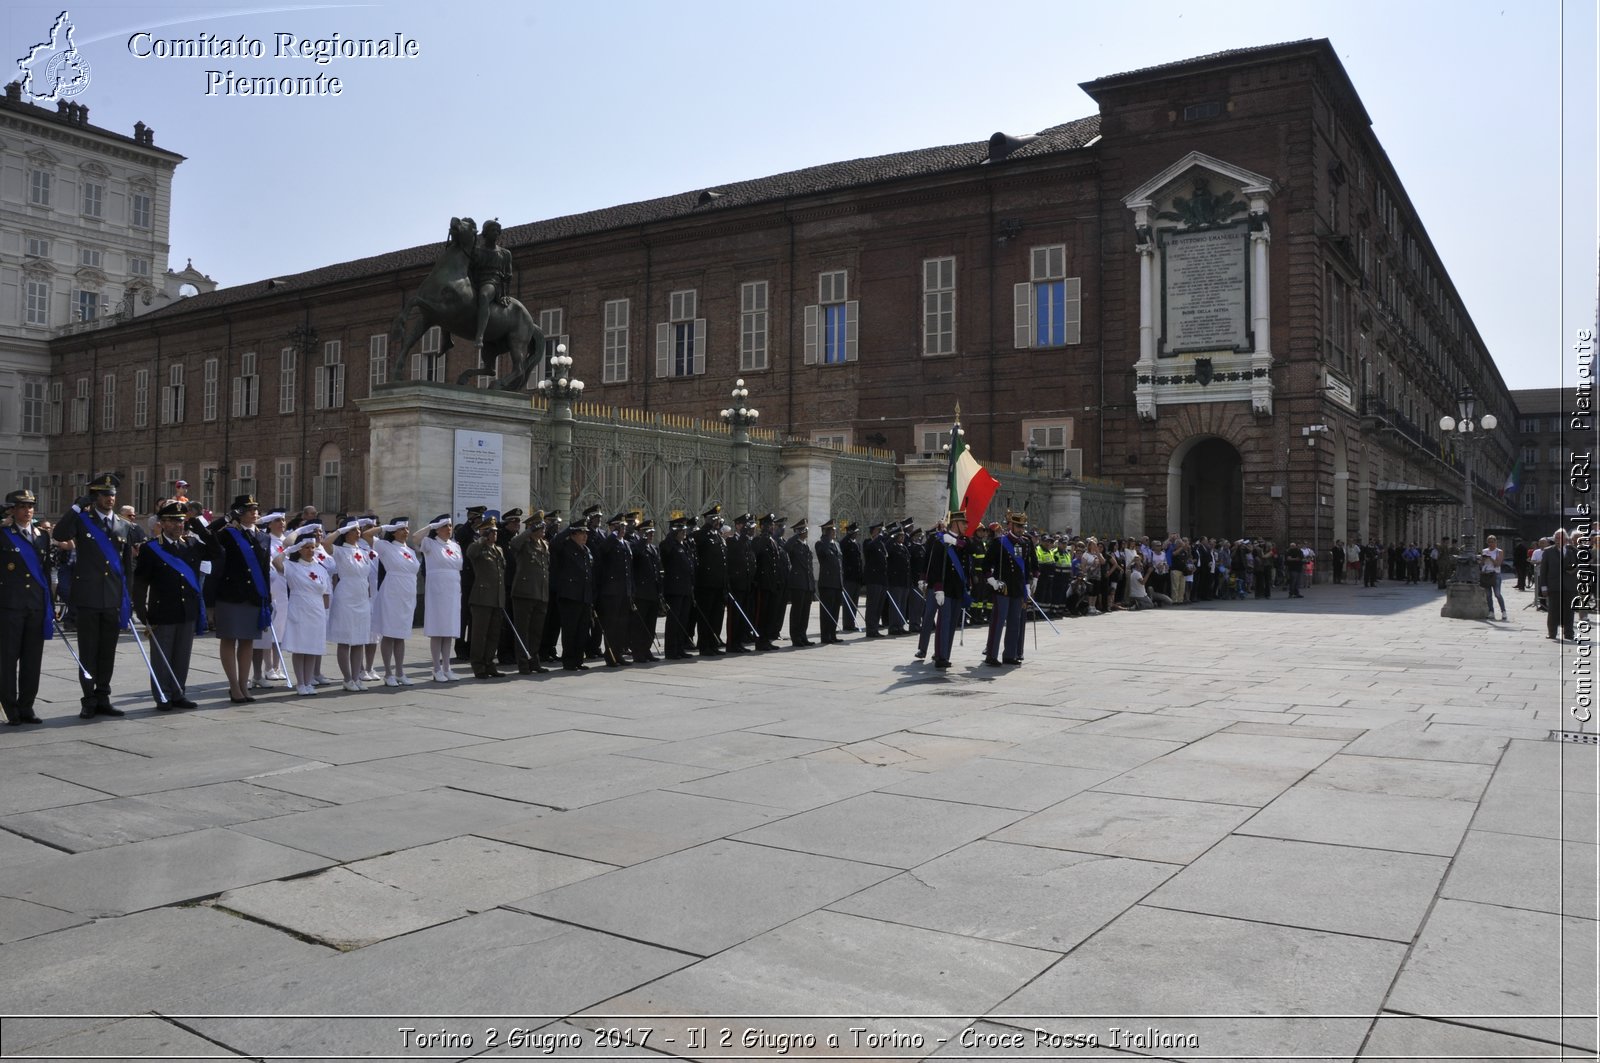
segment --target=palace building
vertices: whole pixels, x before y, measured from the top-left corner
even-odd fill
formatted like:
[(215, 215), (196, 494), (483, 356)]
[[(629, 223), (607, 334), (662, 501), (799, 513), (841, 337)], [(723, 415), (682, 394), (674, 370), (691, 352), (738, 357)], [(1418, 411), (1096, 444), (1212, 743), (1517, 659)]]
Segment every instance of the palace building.
[[(1501, 421), (1474, 456), (1478, 526), (1512, 527), (1517, 515), (1499, 497), (1516, 452), (1514, 402), (1328, 40), (1240, 49), (1086, 82), (1097, 112), (1042, 130), (814, 167), (566, 217), (508, 224), (502, 241), (516, 261), (515, 294), (570, 353), (588, 401), (678, 415), (713, 417), (741, 377), (767, 428), (821, 446), (882, 446), (913, 460), (940, 451), (958, 401), (971, 447), (1000, 466), (1026, 460), (1057, 477), (1093, 478), (1144, 491), (1145, 532), (1286, 537), (1325, 548), (1336, 539), (1431, 540), (1458, 533), (1465, 454), (1437, 425), (1466, 387)], [(155, 485), (183, 476), (213, 506), (246, 489), (279, 506), (311, 503), (328, 512), (364, 505), (371, 460), (361, 400), (386, 384), (395, 317), (438, 255), (449, 219), (440, 218), (440, 243), (197, 294), (141, 316), (61, 335), (51, 342), (49, 503), (64, 504), (86, 475), (110, 466)], [(444, 353), (434, 332), (403, 363), (405, 376), (449, 387), (471, 364), (470, 341)], [(484, 205), (506, 218), (518, 204)]]

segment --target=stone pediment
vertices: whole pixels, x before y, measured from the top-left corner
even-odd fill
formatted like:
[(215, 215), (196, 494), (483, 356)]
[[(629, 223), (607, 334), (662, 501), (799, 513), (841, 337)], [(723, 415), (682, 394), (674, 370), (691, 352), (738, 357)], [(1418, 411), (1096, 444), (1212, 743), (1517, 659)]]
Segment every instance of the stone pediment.
[(1277, 192), (1277, 183), (1270, 178), (1197, 151), (1192, 151), (1131, 191), (1123, 200), (1128, 209), (1144, 212), (1167, 203), (1176, 195), (1183, 195), (1191, 188), (1197, 176), (1218, 179), (1220, 184), (1249, 199), (1270, 197)]

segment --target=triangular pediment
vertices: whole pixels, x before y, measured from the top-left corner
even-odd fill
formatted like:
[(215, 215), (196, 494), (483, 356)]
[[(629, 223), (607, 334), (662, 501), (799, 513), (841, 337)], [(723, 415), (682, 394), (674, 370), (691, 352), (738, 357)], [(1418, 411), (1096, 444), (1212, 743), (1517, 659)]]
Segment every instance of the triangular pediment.
[(1198, 151), (1192, 151), (1139, 186), (1123, 199), (1129, 209), (1137, 210), (1150, 207), (1172, 190), (1190, 180), (1191, 171), (1198, 170), (1217, 176), (1247, 196), (1272, 196), (1277, 190), (1277, 183), (1270, 178)]

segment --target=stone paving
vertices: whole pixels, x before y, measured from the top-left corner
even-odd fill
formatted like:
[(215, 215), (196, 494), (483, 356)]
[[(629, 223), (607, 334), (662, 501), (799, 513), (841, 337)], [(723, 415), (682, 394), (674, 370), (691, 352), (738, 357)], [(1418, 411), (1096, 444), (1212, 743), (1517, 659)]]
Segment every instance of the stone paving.
[(251, 705), (228, 705), (211, 642), (197, 648), (193, 712), (150, 712), (131, 641), (117, 662), (124, 719), (78, 720), (71, 661), (50, 646), (41, 727), (0, 729), (0, 1056), (12, 1058), (416, 1059), (634, 1057), (1265, 1059), (1596, 1058), (1596, 747), (1545, 741), (1550, 730), (1574, 727), (1560, 687), (1580, 648), (1552, 643), (1521, 593), (1506, 624), (1442, 620), (1431, 588), (1315, 587), (1305, 600), (1210, 604), (1041, 625), (1022, 669), (984, 670), (973, 633), (946, 674), (911, 660), (911, 639), (569, 674), (299, 697), (273, 690)]

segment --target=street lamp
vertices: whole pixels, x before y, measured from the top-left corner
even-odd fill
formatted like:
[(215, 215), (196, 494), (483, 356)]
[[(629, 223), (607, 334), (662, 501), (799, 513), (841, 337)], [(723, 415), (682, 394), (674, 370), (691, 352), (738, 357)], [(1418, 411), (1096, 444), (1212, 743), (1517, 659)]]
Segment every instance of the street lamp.
[(585, 383), (571, 375), (573, 360), (564, 344), (558, 344), (549, 362), (551, 376), (541, 379), (537, 386), (540, 393), (551, 400), (552, 481), (551, 490), (552, 508), (570, 509), (572, 502), (572, 474), (574, 454), (573, 442), (574, 424), (572, 402), (581, 396)]
[(749, 393), (742, 378), (737, 380), (730, 394), (732, 401), (731, 407), (721, 410), (719, 416), (736, 433), (746, 431), (756, 423), (759, 417), (759, 411), (746, 405)]
[(540, 380), (537, 386), (541, 394), (560, 402), (569, 402), (581, 397), (585, 382), (571, 376), (572, 358), (566, 353), (567, 349), (565, 344), (557, 344), (556, 353), (549, 359), (551, 376)]
[(1470, 388), (1463, 388), (1457, 397), (1459, 418), (1443, 416), (1438, 425), (1443, 432), (1456, 434), (1463, 453), (1464, 504), (1461, 552), (1457, 555), (1455, 574), (1447, 589), (1447, 597), (1440, 615), (1453, 618), (1482, 620), (1490, 617), (1486, 600), (1478, 584), (1479, 563), (1475, 548), (1476, 542), (1473, 493), (1473, 460), (1476, 448), (1485, 437), (1484, 433), (1496, 429), (1498, 421), (1491, 413), (1475, 419), (1475, 396)]
[[(1320, 563), (1320, 471), (1314, 462), (1312, 482), (1313, 492), (1313, 566), (1310, 581), (1315, 582), (1317, 567)], [(1301, 428), (1301, 432), (1309, 447), (1315, 448), (1317, 436), (1331, 433), (1331, 427), (1326, 424), (1315, 424)]]
[(759, 419), (759, 411), (747, 405), (749, 392), (741, 378), (736, 380), (730, 394), (731, 402), (730, 407), (720, 410), (719, 415), (728, 426), (731, 432), (734, 486), (742, 505), (748, 507), (752, 504), (751, 453), (751, 444), (748, 431)]

